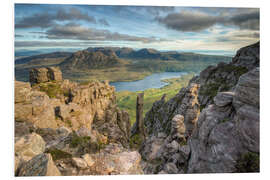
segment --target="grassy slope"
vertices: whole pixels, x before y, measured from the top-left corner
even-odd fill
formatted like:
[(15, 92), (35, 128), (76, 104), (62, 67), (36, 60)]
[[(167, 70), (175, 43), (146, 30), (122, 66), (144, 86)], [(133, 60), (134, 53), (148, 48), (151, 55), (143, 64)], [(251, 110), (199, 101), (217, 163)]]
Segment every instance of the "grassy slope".
[[(175, 78), (164, 80), (165, 81), (170, 83), (170, 84), (162, 88), (158, 89), (148, 89), (144, 91), (144, 116), (147, 111), (149, 111), (152, 106), (153, 103), (161, 98), (163, 94), (167, 94), (167, 99), (171, 98), (177, 94), (181, 88), (187, 86), (189, 80), (195, 75), (192, 73), (189, 74), (185, 75), (180, 78)], [(127, 111), (130, 115), (131, 123), (132, 124), (135, 122), (136, 118), (136, 101), (137, 93), (142, 92), (140, 91), (136, 92), (122, 91), (116, 93), (117, 101), (118, 106), (122, 109)]]

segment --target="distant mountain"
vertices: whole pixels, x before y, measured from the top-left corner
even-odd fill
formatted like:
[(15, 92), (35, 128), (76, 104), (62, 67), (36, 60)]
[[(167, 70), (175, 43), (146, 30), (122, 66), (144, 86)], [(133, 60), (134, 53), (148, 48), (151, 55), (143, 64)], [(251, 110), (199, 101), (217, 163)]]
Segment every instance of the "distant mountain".
[(73, 53), (70, 57), (66, 58), (63, 62), (59, 64), (62, 69), (77, 69), (84, 70), (91, 69), (95, 69), (107, 67), (110, 67), (121, 64), (122, 62), (115, 53), (115, 52), (109, 49), (105, 49), (101, 50), (98, 50), (90, 52), (86, 50), (80, 51)]
[(127, 47), (122, 48), (116, 47), (99, 47), (91, 48), (91, 47), (87, 49), (88, 52), (92, 52), (109, 50), (114, 51), (116, 55), (120, 58), (125, 58), (139, 60), (152, 60), (156, 59), (161, 60), (175, 60), (179, 61), (196, 60), (201, 61), (199, 60), (208, 61), (213, 61), (211, 60), (218, 61), (227, 61), (231, 60), (231, 57), (223, 56), (212, 55), (208, 55), (192, 53), (180, 53), (176, 51), (161, 52), (154, 49), (149, 48), (145, 48), (138, 50), (137, 51), (131, 48), (125, 48)]
[(15, 64), (23, 64), (27, 63), (31, 61), (31, 62), (33, 61), (42, 59), (47, 58), (64, 58), (69, 56), (73, 54), (70, 52), (52, 52), (54, 53), (49, 53), (36, 55), (23, 58), (22, 58), (15, 60)]

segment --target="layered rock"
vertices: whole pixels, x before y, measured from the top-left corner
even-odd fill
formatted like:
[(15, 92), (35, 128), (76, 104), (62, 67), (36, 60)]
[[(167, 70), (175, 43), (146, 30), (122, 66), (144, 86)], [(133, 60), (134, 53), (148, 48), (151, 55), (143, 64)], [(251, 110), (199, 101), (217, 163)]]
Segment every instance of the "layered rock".
[(227, 91), (233, 91), (241, 75), (256, 67), (259, 67), (259, 42), (254, 44), (240, 49), (230, 63), (226, 64), (227, 63), (220, 63), (216, 66), (210, 66), (201, 72), (199, 77), (197, 77), (196, 81), (199, 81), (200, 86), (199, 93), (199, 101), (201, 108), (205, 108), (208, 104), (213, 104), (213, 99), (217, 94), (218, 92)]
[[(190, 82), (189, 86), (183, 89), (173, 98), (166, 103), (165, 98), (154, 103), (152, 109), (146, 114), (145, 121), (146, 129), (148, 136), (139, 149), (143, 159), (143, 169), (146, 174), (201, 173), (259, 172), (259, 103), (259, 43), (240, 49), (230, 64), (221, 63), (216, 66), (211, 66), (202, 71), (199, 76), (195, 76)], [(199, 116), (199, 107), (202, 111)]]
[(66, 80), (61, 82), (49, 82), (36, 84), (32, 87), (27, 83), (15, 81), (15, 120), (17, 121), (33, 123), (35, 125), (40, 128), (52, 128), (56, 129), (58, 127), (65, 126), (75, 130), (83, 126), (91, 130), (91, 125), (94, 119), (105, 119), (107, 109), (109, 109), (109, 106), (115, 102), (114, 88), (105, 83), (96, 82), (85, 85), (80, 85)]
[(61, 174), (58, 169), (55, 165), (50, 154), (39, 154), (29, 161), (27, 163), (23, 164), (18, 173), (18, 176), (60, 176)]
[(30, 71), (29, 78), (31, 84), (42, 83), (50, 81), (62, 81), (62, 73), (58, 67), (49, 67), (45, 68), (35, 68)]
[[(138, 152), (129, 150), (130, 123), (128, 113), (119, 109), (115, 103), (114, 87), (112, 87), (106, 82), (102, 83), (98, 82), (79, 84), (67, 80), (61, 81), (58, 74), (51, 68), (47, 68), (48, 81), (37, 81), (33, 84), (15, 81), (15, 175), (20, 176), (75, 175), (112, 174), (135, 174), (142, 173), (140, 165), (141, 157)], [(108, 163), (108, 168), (103, 165)]]
[(219, 93), (215, 98), (215, 104), (211, 105), (204, 109), (199, 118), (197, 127), (190, 140), (189, 143), (192, 152), (189, 162), (189, 173), (218, 172), (238, 172), (239, 169), (237, 168), (239, 161), (243, 155), (250, 153), (255, 153), (259, 157), (259, 68), (256, 68), (241, 76), (234, 92)]
[(143, 166), (144, 172), (148, 174), (185, 173), (187, 168), (187, 159), (188, 161), (190, 151), (186, 141), (190, 136), (195, 126), (200, 113), (200, 108), (197, 97), (199, 85), (192, 82), (187, 88), (182, 88), (178, 94), (166, 103), (164, 95), (161, 100), (154, 103), (152, 108), (146, 115), (145, 120), (146, 130), (148, 135), (146, 139), (142, 144), (140, 148), (140, 152), (144, 161)]
[(199, 84), (191, 83), (188, 87), (182, 88), (176, 96), (166, 102), (164, 96), (158, 101), (154, 103), (150, 111), (146, 113), (145, 120), (146, 131), (148, 135), (156, 134), (159, 132), (163, 132), (169, 135), (171, 128), (171, 122), (174, 116), (178, 114), (184, 116), (184, 122), (186, 129), (185, 136), (189, 136), (191, 133), (198, 118), (200, 111), (200, 106), (198, 102), (198, 94)]

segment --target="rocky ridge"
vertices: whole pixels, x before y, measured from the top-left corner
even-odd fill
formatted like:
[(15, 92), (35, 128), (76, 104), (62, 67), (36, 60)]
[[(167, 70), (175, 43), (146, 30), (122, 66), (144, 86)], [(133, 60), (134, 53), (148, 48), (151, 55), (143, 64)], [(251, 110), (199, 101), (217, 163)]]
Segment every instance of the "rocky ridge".
[(193, 78), (190, 82), (188, 87), (181, 89), (175, 97), (166, 102), (165, 96), (160, 100), (154, 103), (152, 108), (146, 115), (144, 120), (147, 134), (146, 140), (142, 142), (140, 150), (143, 160), (143, 168), (145, 173), (150, 174), (156, 174), (197, 173), (253, 172), (259, 172), (259, 88), (259, 41), (258, 43), (242, 48), (238, 52), (230, 64), (221, 63), (216, 66), (211, 66), (202, 71), (199, 76)]
[[(119, 109), (115, 103), (115, 92), (114, 87), (110, 86), (107, 82), (93, 82), (80, 84), (59, 78), (61, 71), (57, 68), (52, 67), (48, 68), (35, 69), (30, 72), (30, 83), (15, 81), (15, 176), (69, 175), (112, 174), (138, 174), (142, 173), (140, 165), (141, 156), (138, 152), (129, 150), (130, 125), (128, 113)], [(103, 167), (106, 163), (111, 167)]]

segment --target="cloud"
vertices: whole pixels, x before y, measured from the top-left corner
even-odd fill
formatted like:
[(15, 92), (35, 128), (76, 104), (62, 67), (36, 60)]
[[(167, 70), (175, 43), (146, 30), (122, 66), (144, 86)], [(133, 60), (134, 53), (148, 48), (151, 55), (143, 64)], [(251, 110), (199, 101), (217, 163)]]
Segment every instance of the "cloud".
[(84, 40), (88, 40), (109, 41), (137, 41), (145, 43), (148, 43), (156, 41), (164, 41), (164, 39), (158, 39), (154, 37), (140, 37), (134, 36), (118, 33), (117, 32), (113, 33), (107, 30), (103, 30), (92, 28), (84, 27), (78, 24), (72, 23), (68, 23), (70, 24), (62, 25), (57, 25), (48, 30), (44, 33), (48, 39), (69, 39)]
[(54, 19), (52, 15), (46, 12), (45, 13), (39, 14), (35, 14), (32, 16), (26, 17), (22, 19), (22, 20), (15, 24), (15, 28), (31, 28), (35, 27), (46, 28), (51, 26), (55, 24), (53, 21)]
[(226, 26), (235, 26), (241, 29), (259, 30), (259, 9), (247, 9), (243, 9), (240, 11), (234, 11), (236, 12), (230, 10), (230, 16), (229, 13), (229, 9), (226, 10), (222, 10), (219, 15), (215, 15), (208, 13), (200, 11), (191, 11), (183, 10), (178, 13), (171, 13), (163, 17), (156, 17), (156, 19), (159, 23), (163, 24), (168, 28), (180, 31), (187, 32), (198, 32), (209, 28), (213, 26), (218, 24)]
[(86, 13), (82, 13), (82, 12), (75, 8), (70, 8), (69, 11), (63, 10), (65, 9), (60, 9), (57, 13), (55, 17), (55, 20), (84, 20), (89, 22), (96, 23), (96, 19), (94, 17), (90, 16)]
[(259, 32), (255, 32), (250, 30), (237, 30), (235, 31), (231, 31), (221, 36), (216, 37), (214, 40), (216, 42), (224, 42), (235, 43), (248, 42), (252, 42), (259, 41), (260, 36)]
[(31, 47), (31, 48), (36, 47), (40, 48), (43, 47), (85, 47), (96, 44), (100, 44), (98, 42), (84, 41), (78, 41), (72, 42), (60, 41), (62, 42), (56, 41), (15, 41), (15, 47), (18, 48)]
[(104, 18), (100, 19), (99, 18), (98, 22), (103, 25), (106, 26), (110, 26), (106, 19)]
[(162, 12), (166, 12), (164, 13), (174, 11), (175, 7), (169, 6), (138, 6), (134, 8), (137, 10), (143, 10), (141, 11), (147, 12), (153, 15), (157, 16)]
[(229, 23), (231, 22), (232, 23), (236, 26), (240, 27), (240, 29), (244, 29), (259, 30), (259, 23), (260, 15), (259, 11), (253, 11), (255, 12), (251, 12), (238, 14), (230, 18)]
[(187, 32), (189, 31), (196, 32), (206, 29), (212, 26), (217, 23), (220, 19), (220, 17), (212, 16), (202, 12), (197, 11), (197, 12), (186, 11), (182, 11), (179, 13), (172, 13), (162, 18), (163, 17), (159, 17), (155, 18), (161, 23), (164, 24), (169, 28), (176, 30)]
[(15, 33), (15, 38), (22, 37), (24, 37), (24, 35), (16, 34)]
[(60, 9), (55, 13), (54, 14), (46, 12), (34, 14), (31, 16), (25, 17), (15, 24), (15, 28), (35, 28), (33, 27), (47, 28), (56, 25), (56, 21), (78, 20), (82, 20), (93, 23), (96, 23), (96, 19), (94, 17), (90, 16), (86, 13), (82, 13), (82, 12), (75, 8), (71, 8), (68, 10)]

